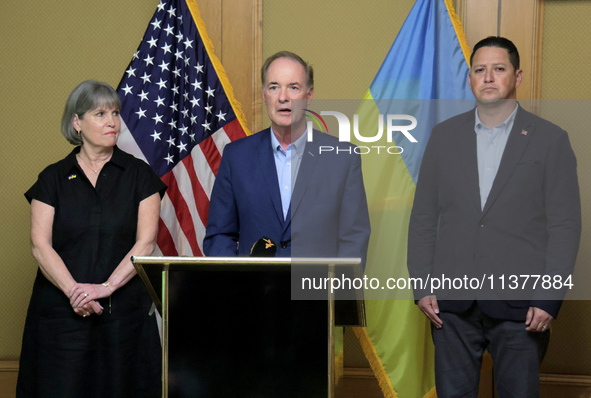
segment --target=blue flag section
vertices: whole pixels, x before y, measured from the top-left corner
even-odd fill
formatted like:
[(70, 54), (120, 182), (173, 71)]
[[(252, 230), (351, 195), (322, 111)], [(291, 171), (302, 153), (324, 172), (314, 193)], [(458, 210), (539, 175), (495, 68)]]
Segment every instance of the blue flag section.
[[(411, 131), (416, 143), (400, 132), (392, 132), (391, 142), (404, 149), (400, 156), (372, 156), (363, 159), (363, 171), (370, 212), (372, 235), (365, 275), (384, 281), (388, 278), (408, 277), (406, 262), (408, 227), (420, 164), (432, 127), (437, 123), (474, 106), (474, 98), (468, 85), (469, 51), (459, 18), (453, 9), (452, 0), (417, 0), (395, 40), (358, 110), (360, 124), (375, 132), (374, 124), (379, 115), (415, 115), (418, 125)], [(354, 329), (381, 387), (385, 397), (415, 398), (436, 396), (434, 384), (433, 349), (428, 320), (412, 300), (368, 300), (366, 304), (367, 327)]]
[[(373, 99), (464, 99), (473, 98), (467, 79), (469, 70), (467, 59), (469, 52), (466, 44), (464, 49), (456, 30), (452, 17), (457, 19), (457, 15), (450, 16), (446, 0), (418, 0), (413, 7), (370, 87)], [(462, 41), (466, 42), (461, 32)]]
[[(473, 95), (468, 85), (468, 76), (469, 68), (467, 60), (469, 51), (463, 33), (457, 34), (453, 18), (459, 23), (458, 15), (450, 15), (451, 4), (443, 0), (418, 0), (412, 9), (370, 87), (370, 93), (382, 114), (403, 112), (394, 112), (388, 108), (388, 99), (474, 99)], [(470, 102), (451, 101), (446, 108), (443, 102), (417, 101), (407, 105), (408, 114), (419, 114), (421, 122), (414, 131), (418, 144), (410, 146), (408, 139), (403, 135), (396, 135), (393, 140), (406, 149), (403, 157), (416, 184), (421, 160), (432, 126), (473, 106)]]

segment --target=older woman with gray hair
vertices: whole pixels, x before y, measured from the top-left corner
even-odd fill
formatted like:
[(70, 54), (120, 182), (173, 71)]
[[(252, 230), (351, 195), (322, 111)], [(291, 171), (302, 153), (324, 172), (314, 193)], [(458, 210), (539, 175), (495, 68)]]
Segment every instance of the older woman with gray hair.
[(70, 154), (60, 161), (49, 166), (39, 174), (38, 181), (24, 194), (31, 204), (31, 238), (32, 252), (39, 266), (27, 315), (21, 355), (17, 389), (17, 397), (156, 397), (161, 395), (161, 353), (156, 321), (150, 310), (151, 301), (130, 260), (131, 255), (149, 255), (155, 250), (161, 197), (167, 187), (146, 163), (118, 149), (116, 145), (121, 126), (119, 113), (121, 104), (117, 93), (107, 84), (89, 80), (78, 85), (68, 97), (62, 120), (62, 133), (70, 143), (76, 146)]

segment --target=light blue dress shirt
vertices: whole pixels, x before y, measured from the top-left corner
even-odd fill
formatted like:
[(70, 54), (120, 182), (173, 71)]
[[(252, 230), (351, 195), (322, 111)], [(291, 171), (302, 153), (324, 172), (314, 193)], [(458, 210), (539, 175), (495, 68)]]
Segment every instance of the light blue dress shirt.
[(479, 117), (477, 108), (475, 111), (475, 124), (474, 128), (477, 138), (477, 150), (478, 170), (481, 205), (481, 210), (484, 208), (499, 167), (504, 150), (511, 130), (513, 126), (518, 106), (516, 105), (515, 109), (507, 119), (502, 123), (494, 127), (492, 130), (482, 123)]
[(275, 135), (271, 126), (270, 132), (273, 150), (281, 197), (283, 215), (285, 220), (288, 214), (291, 198), (292, 189), (295, 184), (301, 161), (304, 152), (307, 136), (306, 132), (294, 142), (288, 145), (287, 149), (284, 150)]

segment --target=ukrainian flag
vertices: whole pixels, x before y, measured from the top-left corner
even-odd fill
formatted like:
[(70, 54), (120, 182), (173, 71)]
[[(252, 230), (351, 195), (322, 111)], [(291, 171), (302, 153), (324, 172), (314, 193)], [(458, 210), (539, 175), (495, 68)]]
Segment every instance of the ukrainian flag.
[[(372, 231), (366, 274), (384, 281), (390, 277), (408, 276), (406, 260), (408, 225), (420, 164), (432, 126), (450, 116), (449, 112), (438, 109), (442, 101), (390, 101), (386, 100), (474, 99), (467, 82), (469, 53), (461, 23), (452, 6), (452, 0), (417, 0), (401, 29), (357, 112), (360, 125), (367, 126), (369, 131), (376, 131), (379, 115), (408, 113), (417, 115), (420, 127), (411, 132), (418, 143), (412, 143), (402, 133), (393, 137), (395, 145), (405, 148), (402, 156), (375, 156), (363, 158), (363, 169), (370, 212)], [(386, 398), (435, 397), (433, 361), (433, 348), (428, 320), (411, 300), (367, 300), (366, 305), (367, 327), (354, 329)], [(391, 108), (405, 102), (406, 112)]]

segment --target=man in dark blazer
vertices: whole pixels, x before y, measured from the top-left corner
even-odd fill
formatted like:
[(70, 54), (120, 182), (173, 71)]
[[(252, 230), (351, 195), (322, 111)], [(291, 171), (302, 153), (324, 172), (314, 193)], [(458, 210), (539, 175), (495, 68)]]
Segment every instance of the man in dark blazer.
[(263, 97), (272, 127), (226, 145), (211, 197), (204, 247), (207, 256), (224, 256), (247, 255), (256, 241), (262, 237), (267, 237), (277, 244), (277, 256), (312, 257), (366, 257), (370, 231), (368, 211), (362, 175), (360, 156), (353, 151), (350, 143), (340, 142), (334, 137), (314, 131), (313, 138), (309, 141), (303, 109), (313, 96), (313, 69), (301, 57), (289, 52), (279, 52), (268, 58), (262, 67)]
[[(270, 238), (277, 246), (275, 256), (284, 257), (366, 257), (370, 232), (369, 218), (359, 156), (353, 152), (354, 146), (317, 131), (312, 132), (310, 142), (303, 111), (314, 95), (313, 69), (299, 56), (290, 52), (279, 52), (268, 58), (263, 65), (261, 72), (263, 98), (272, 127), (226, 145), (211, 196), (204, 248), (206, 256), (247, 256), (257, 241), (264, 237)], [(249, 293), (239, 297), (242, 302), (250, 300), (251, 295), (264, 295), (262, 319), (252, 321), (249, 327), (249, 344), (258, 350), (254, 356), (264, 361), (258, 362), (259, 372), (265, 375), (265, 381), (260, 383), (264, 391), (257, 391), (253, 396), (278, 396), (293, 397), (326, 395), (326, 342), (327, 336), (325, 307), (308, 300), (293, 300), (293, 291), (302, 270), (293, 268), (287, 275), (241, 276), (241, 282)], [(292, 291), (283, 287), (291, 281)], [(302, 292), (309, 295), (319, 292)]]
[[(516, 101), (516, 90), (522, 79), (517, 49), (511, 41), (500, 37), (489, 37), (476, 44), (472, 53), (469, 83), (478, 103), (476, 109), (452, 118), (434, 127), (422, 161), (409, 228), (408, 263), (410, 275), (416, 277), (474, 277), (485, 282), (484, 292), (469, 289), (440, 291), (414, 290), (418, 305), (432, 323), (432, 334), (435, 347), (435, 372), (438, 397), (477, 397), (482, 355), (487, 348), (491, 354), (495, 369), (495, 382), (500, 397), (538, 397), (539, 365), (547, 349), (551, 322), (557, 317), (564, 290), (557, 284), (551, 289), (533, 288), (533, 281), (522, 290), (523, 279), (519, 280), (519, 289), (507, 297), (509, 275), (539, 275), (566, 282), (572, 273), (579, 245), (581, 226), (580, 201), (575, 158), (566, 131), (522, 109)], [(505, 290), (501, 290), (501, 278), (505, 277)]]

